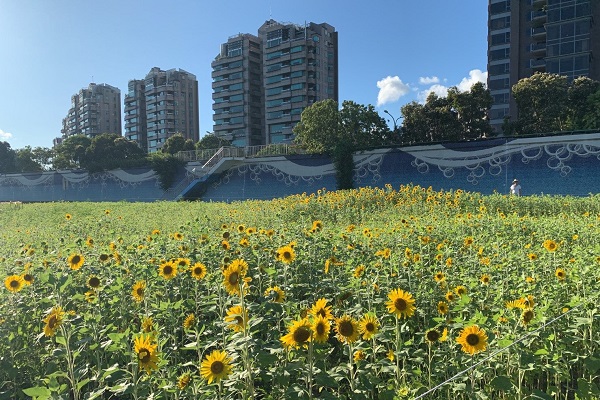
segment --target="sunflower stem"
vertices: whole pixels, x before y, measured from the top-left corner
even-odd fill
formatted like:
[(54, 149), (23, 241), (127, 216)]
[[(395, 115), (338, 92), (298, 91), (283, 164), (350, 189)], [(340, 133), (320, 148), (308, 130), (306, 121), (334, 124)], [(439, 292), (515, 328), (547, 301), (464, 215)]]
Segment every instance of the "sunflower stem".
[(313, 340), (309, 340), (309, 349), (308, 356), (309, 366), (308, 373), (307, 386), (308, 396), (310, 400), (314, 399), (313, 398), (312, 390), (313, 380), (313, 367), (314, 359), (313, 361), (314, 349)]

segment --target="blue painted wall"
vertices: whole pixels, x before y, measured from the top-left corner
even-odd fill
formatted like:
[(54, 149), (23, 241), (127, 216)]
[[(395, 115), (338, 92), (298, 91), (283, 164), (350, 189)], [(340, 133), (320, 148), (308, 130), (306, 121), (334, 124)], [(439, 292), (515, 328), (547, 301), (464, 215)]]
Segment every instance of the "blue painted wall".
[[(439, 190), (460, 189), (490, 194), (495, 192), (507, 193), (514, 177), (520, 180), (524, 195), (554, 194), (584, 196), (600, 192), (600, 133), (589, 133), (529, 138), (504, 138), (366, 151), (355, 153), (355, 187), (392, 185), (395, 189), (401, 185), (414, 184)], [(18, 174), (0, 175), (0, 201), (143, 201), (172, 200), (194, 180), (194, 165), (189, 164), (178, 176), (174, 188), (167, 192), (161, 190), (156, 174), (150, 169), (118, 170), (94, 174), (83, 171), (56, 171), (34, 174)], [(247, 199), (272, 199), (305, 192), (313, 193), (320, 189), (336, 190), (335, 171), (330, 158), (319, 155), (294, 155), (245, 159), (237, 165), (209, 178), (193, 191), (202, 201), (233, 201)]]

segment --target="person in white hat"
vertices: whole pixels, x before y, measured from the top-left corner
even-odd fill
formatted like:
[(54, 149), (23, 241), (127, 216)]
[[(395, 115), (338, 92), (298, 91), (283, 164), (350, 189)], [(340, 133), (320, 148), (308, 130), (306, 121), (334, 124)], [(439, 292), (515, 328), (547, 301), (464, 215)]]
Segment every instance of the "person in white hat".
[(513, 195), (520, 196), (521, 194), (521, 187), (519, 183), (518, 179), (514, 179), (510, 188), (510, 193)]

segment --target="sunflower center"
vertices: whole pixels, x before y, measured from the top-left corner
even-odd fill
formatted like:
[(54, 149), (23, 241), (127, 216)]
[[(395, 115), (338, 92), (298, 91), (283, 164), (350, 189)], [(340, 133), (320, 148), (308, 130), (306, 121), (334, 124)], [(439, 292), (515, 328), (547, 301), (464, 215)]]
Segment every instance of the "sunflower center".
[(523, 316), (523, 320), (526, 322), (528, 322), (532, 320), (534, 315), (533, 311), (529, 310), (528, 310), (524, 312)]
[(47, 324), (50, 329), (54, 329), (56, 327), (57, 323), (57, 319), (56, 315), (52, 315), (49, 319)]
[(406, 310), (408, 305), (407, 306), (407, 302), (404, 299), (400, 298), (399, 298), (394, 301), (394, 305), (397, 310), (402, 311)]
[(375, 325), (372, 323), (370, 322), (365, 325), (365, 330), (369, 332), (373, 332), (375, 329)]
[(235, 317), (235, 320), (238, 325), (243, 325), (243, 321), (244, 322), (242, 317), (238, 315), (238, 316)]
[(306, 328), (304, 327), (300, 327), (294, 332), (293, 337), (295, 342), (298, 343), (303, 343), (307, 341), (310, 337), (310, 331)]
[(93, 287), (94, 288), (98, 287), (100, 285), (100, 281), (99, 278), (95, 277), (91, 277), (89, 281), (89, 286)]
[(235, 285), (238, 284), (239, 276), (240, 275), (236, 272), (234, 272), (230, 274), (228, 280), (231, 285)]
[(323, 323), (318, 323), (316, 327), (316, 332), (319, 336), (324, 334), (325, 332), (325, 327)]
[(478, 345), (478, 344), (480, 340), (478, 335), (473, 333), (471, 334), (470, 334), (466, 337), (466, 341), (469, 345), (474, 346)]
[(166, 275), (171, 275), (173, 271), (173, 268), (170, 266), (165, 266), (163, 270), (163, 273)]
[(139, 361), (144, 364), (149, 362), (150, 360), (151, 355), (149, 351), (147, 349), (143, 348), (139, 351), (138, 355)]
[(142, 288), (137, 288), (136, 291), (137, 296), (142, 297), (144, 296), (144, 289)]
[(17, 280), (13, 280), (10, 282), (10, 286), (13, 288), (18, 288), (20, 285), (18, 281)]
[(81, 258), (79, 257), (81, 256), (76, 255), (72, 258), (71, 263), (73, 264), (77, 264), (79, 263)]
[(427, 336), (427, 340), (434, 342), (438, 340), (440, 335), (439, 334), (436, 330), (430, 330), (432, 331), (428, 331), (426, 335)]
[(216, 375), (221, 374), (224, 370), (225, 366), (223, 362), (219, 361), (213, 361), (215, 362), (211, 363), (210, 369), (212, 374)]
[(283, 254), (283, 258), (286, 259), (290, 259), (291, 257), (291, 253), (289, 251), (285, 251)]
[(194, 274), (197, 275), (201, 275), (202, 271), (202, 268), (198, 267), (197, 266), (194, 270)]
[(317, 315), (321, 317), (326, 317), (326, 313), (324, 309), (320, 308), (322, 309), (320, 309), (316, 312), (316, 316)]
[(342, 321), (339, 326), (339, 333), (343, 336), (348, 337), (352, 336), (354, 332), (354, 328), (351, 322), (349, 321)]

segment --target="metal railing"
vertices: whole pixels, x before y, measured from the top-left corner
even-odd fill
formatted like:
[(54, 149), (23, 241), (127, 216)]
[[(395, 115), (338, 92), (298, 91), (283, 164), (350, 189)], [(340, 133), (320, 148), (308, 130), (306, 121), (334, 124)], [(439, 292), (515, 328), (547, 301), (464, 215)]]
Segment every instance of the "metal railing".
[(242, 147), (223, 147), (215, 149), (209, 149), (185, 151), (179, 151), (176, 155), (180, 160), (188, 162), (198, 162), (203, 163), (207, 162), (219, 152), (225, 157), (245, 157), (249, 158), (254, 157), (258, 157), (275, 156), (297, 154), (305, 154), (304, 150), (296, 145), (286, 144), (268, 144), (270, 145), (265, 145)]

